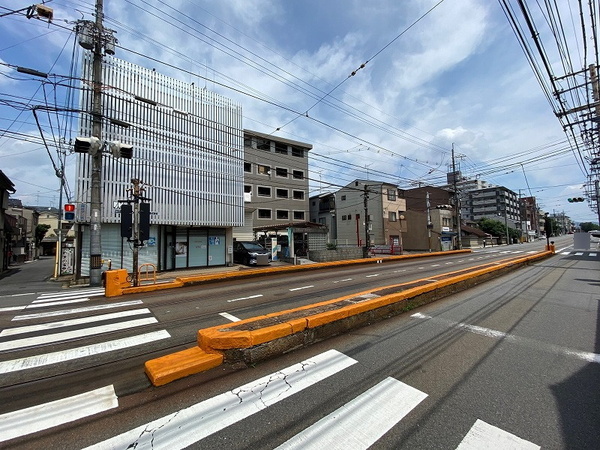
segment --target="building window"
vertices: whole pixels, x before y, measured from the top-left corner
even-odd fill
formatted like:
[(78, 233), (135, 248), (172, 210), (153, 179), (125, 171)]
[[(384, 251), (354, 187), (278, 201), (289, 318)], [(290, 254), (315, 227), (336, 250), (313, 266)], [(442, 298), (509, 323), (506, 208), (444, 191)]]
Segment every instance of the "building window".
[(251, 193), (252, 191), (252, 185), (244, 185), (244, 192), (247, 193)]
[(259, 186), (257, 188), (257, 195), (261, 197), (271, 197), (271, 187)]
[(271, 219), (271, 210), (269, 209), (258, 209), (258, 218), (261, 219)]
[(341, 198), (342, 201), (345, 201), (346, 199), (346, 195), (342, 195)]
[(277, 210), (277, 219), (280, 220), (289, 220), (289, 211), (285, 210)]
[(296, 200), (304, 200), (305, 196), (304, 191), (293, 190), (293, 198)]
[(269, 151), (271, 146), (270, 140), (257, 138), (257, 149)]
[(388, 189), (387, 192), (387, 197), (388, 201), (396, 201), (396, 190)]
[(293, 170), (293, 177), (294, 179), (298, 179), (303, 180), (304, 178), (304, 171), (298, 170)]
[(244, 172), (251, 173), (252, 171), (252, 164), (248, 162), (244, 162)]
[(389, 212), (388, 215), (388, 220), (391, 222), (395, 222), (397, 221), (397, 217), (396, 212)]
[[(294, 211), (293, 214), (293, 219), (296, 220), (304, 220), (305, 218), (305, 212), (303, 211)], [(325, 219), (320, 219), (323, 220)]]
[(281, 168), (277, 167), (276, 170), (276, 176), (281, 177), (287, 178), (288, 176), (288, 169), (284, 168)]
[(257, 173), (259, 174), (266, 175), (270, 175), (271, 168), (269, 167), (271, 166), (260, 165), (260, 163), (257, 167)]
[(276, 142), (275, 145), (275, 152), (281, 154), (287, 155), (288, 153), (288, 148), (287, 144)]
[(288, 189), (278, 189), (280, 188), (276, 189), (276, 194), (277, 198), (287, 198), (289, 197), (289, 193)]
[(244, 137), (244, 146), (247, 147), (252, 147), (252, 137)]
[(295, 147), (292, 147), (292, 156), (299, 157), (304, 157), (304, 149), (299, 148)]

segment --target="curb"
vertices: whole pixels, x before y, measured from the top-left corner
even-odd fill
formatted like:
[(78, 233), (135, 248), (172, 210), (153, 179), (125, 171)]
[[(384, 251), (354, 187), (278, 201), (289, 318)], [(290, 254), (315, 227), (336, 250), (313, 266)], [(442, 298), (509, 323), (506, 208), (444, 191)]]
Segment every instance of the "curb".
[(146, 374), (154, 386), (160, 386), (180, 378), (216, 367), (224, 362), (230, 363), (239, 362), (250, 364), (299, 348), (304, 347), (353, 329), (405, 312), (502, 275), (515, 269), (554, 255), (553, 251), (545, 251), (531, 256), (512, 258), (418, 280), (366, 291), (331, 300), (256, 317), (232, 323), (199, 330), (196, 347), (147, 361), (145, 365)]

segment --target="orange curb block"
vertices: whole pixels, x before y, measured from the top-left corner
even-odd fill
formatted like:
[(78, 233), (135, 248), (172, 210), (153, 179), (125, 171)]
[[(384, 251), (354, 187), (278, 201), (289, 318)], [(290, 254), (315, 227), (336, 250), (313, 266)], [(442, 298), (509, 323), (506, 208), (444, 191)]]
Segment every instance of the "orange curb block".
[[(224, 359), (224, 351), (238, 349), (246, 349), (298, 333), (308, 329), (315, 328), (386, 306), (474, 278), (520, 263), (542, 259), (555, 253), (548, 251), (524, 257), (500, 261), (492, 266), (486, 265), (479, 269), (474, 269), (468, 273), (452, 276), (452, 272), (396, 285), (374, 289), (326, 301), (217, 326), (199, 330), (197, 336), (198, 347), (193, 348), (152, 360), (146, 362), (146, 371), (153, 385), (159, 386), (186, 376), (208, 370), (221, 364)], [(308, 315), (300, 318), (291, 318), (284, 322), (247, 330), (232, 329), (262, 320), (273, 318), (295, 312), (300, 312), (335, 303), (350, 300), (375, 291), (440, 278), (450, 276), (451, 277), (440, 281), (432, 281), (424, 285), (407, 289), (401, 292), (364, 300), (332, 310)]]
[[(383, 261), (396, 261), (406, 259), (413, 259), (427, 257), (466, 253), (473, 252), (469, 249), (467, 250), (459, 250), (440, 252), (423, 253), (408, 255), (387, 256), (383, 258), (372, 257), (374, 258), (337, 261), (304, 265), (296, 265), (273, 267), (262, 269), (257, 269), (234, 272), (224, 272), (207, 275), (194, 275), (178, 277), (172, 282), (160, 283), (156, 284), (133, 287), (127, 279), (127, 273), (126, 269), (119, 269), (106, 272), (107, 280), (107, 285), (105, 292), (105, 297), (113, 297), (123, 295), (149, 292), (186, 286), (205, 282), (226, 280), (232, 278), (244, 278), (257, 275), (290, 272), (314, 270), (331, 267), (360, 264), (374, 264)], [(111, 280), (117, 280), (110, 283), (110, 289), (108, 284), (109, 276)]]
[(160, 386), (181, 378), (217, 367), (223, 363), (224, 358), (223, 354), (207, 353), (198, 347), (193, 347), (185, 350), (148, 361), (145, 364), (145, 371), (148, 377), (154, 386)]

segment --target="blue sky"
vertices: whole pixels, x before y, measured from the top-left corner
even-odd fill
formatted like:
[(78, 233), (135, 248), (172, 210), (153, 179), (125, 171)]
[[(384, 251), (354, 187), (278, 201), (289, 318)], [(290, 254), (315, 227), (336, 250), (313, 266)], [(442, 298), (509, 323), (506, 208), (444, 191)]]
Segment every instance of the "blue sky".
[[(576, 221), (598, 221), (586, 203), (567, 203), (568, 197), (583, 196), (586, 178), (569, 149), (565, 135), (530, 68), (498, 2), (484, 0), (376, 0), (372, 2), (339, 0), (297, 2), (278, 0), (170, 1), (168, 6), (153, 0), (104, 1), (105, 26), (114, 30), (119, 41), (115, 56), (148, 67), (178, 79), (201, 84), (242, 104), (245, 128), (313, 144), (310, 161), (311, 194), (334, 189), (357, 178), (394, 182), (403, 188), (444, 182), (453, 144), (464, 176), (481, 178), (527, 196), (534, 195), (544, 210), (564, 212)], [(58, 159), (53, 146), (49, 155), (40, 140), (30, 105), (66, 105), (65, 88), (47, 84), (42, 90), (40, 79), (14, 71), (16, 65), (60, 75), (69, 75), (73, 54), (79, 57), (82, 51), (73, 45), (75, 19), (93, 20), (93, 0), (55, 0), (47, 4), (55, 10), (53, 24), (15, 14), (0, 17), (0, 158), (0, 169), (16, 183), (16, 194), (24, 203), (58, 206), (58, 182), (50, 158)], [(62, 137), (67, 143), (76, 133), (76, 119), (39, 114), (46, 139)], [(0, 15), (31, 5), (27, 1), (0, 1)], [(65, 158), (70, 187), (74, 189), (74, 154)]]

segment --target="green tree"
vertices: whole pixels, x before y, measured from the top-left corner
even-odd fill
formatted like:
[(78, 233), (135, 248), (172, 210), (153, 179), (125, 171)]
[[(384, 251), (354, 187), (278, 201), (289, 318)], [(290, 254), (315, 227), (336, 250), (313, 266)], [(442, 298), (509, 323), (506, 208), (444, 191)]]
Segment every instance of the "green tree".
[(39, 247), (47, 232), (51, 227), (50, 225), (46, 224), (38, 224), (35, 230), (35, 243), (36, 247)]
[(591, 222), (583, 222), (579, 224), (582, 231), (587, 232), (594, 230), (600, 230), (600, 226), (598, 224)]
[(479, 228), (486, 233), (496, 237), (505, 236), (506, 234), (506, 229), (505, 225), (501, 222), (497, 220), (487, 218), (483, 218), (478, 221)]

